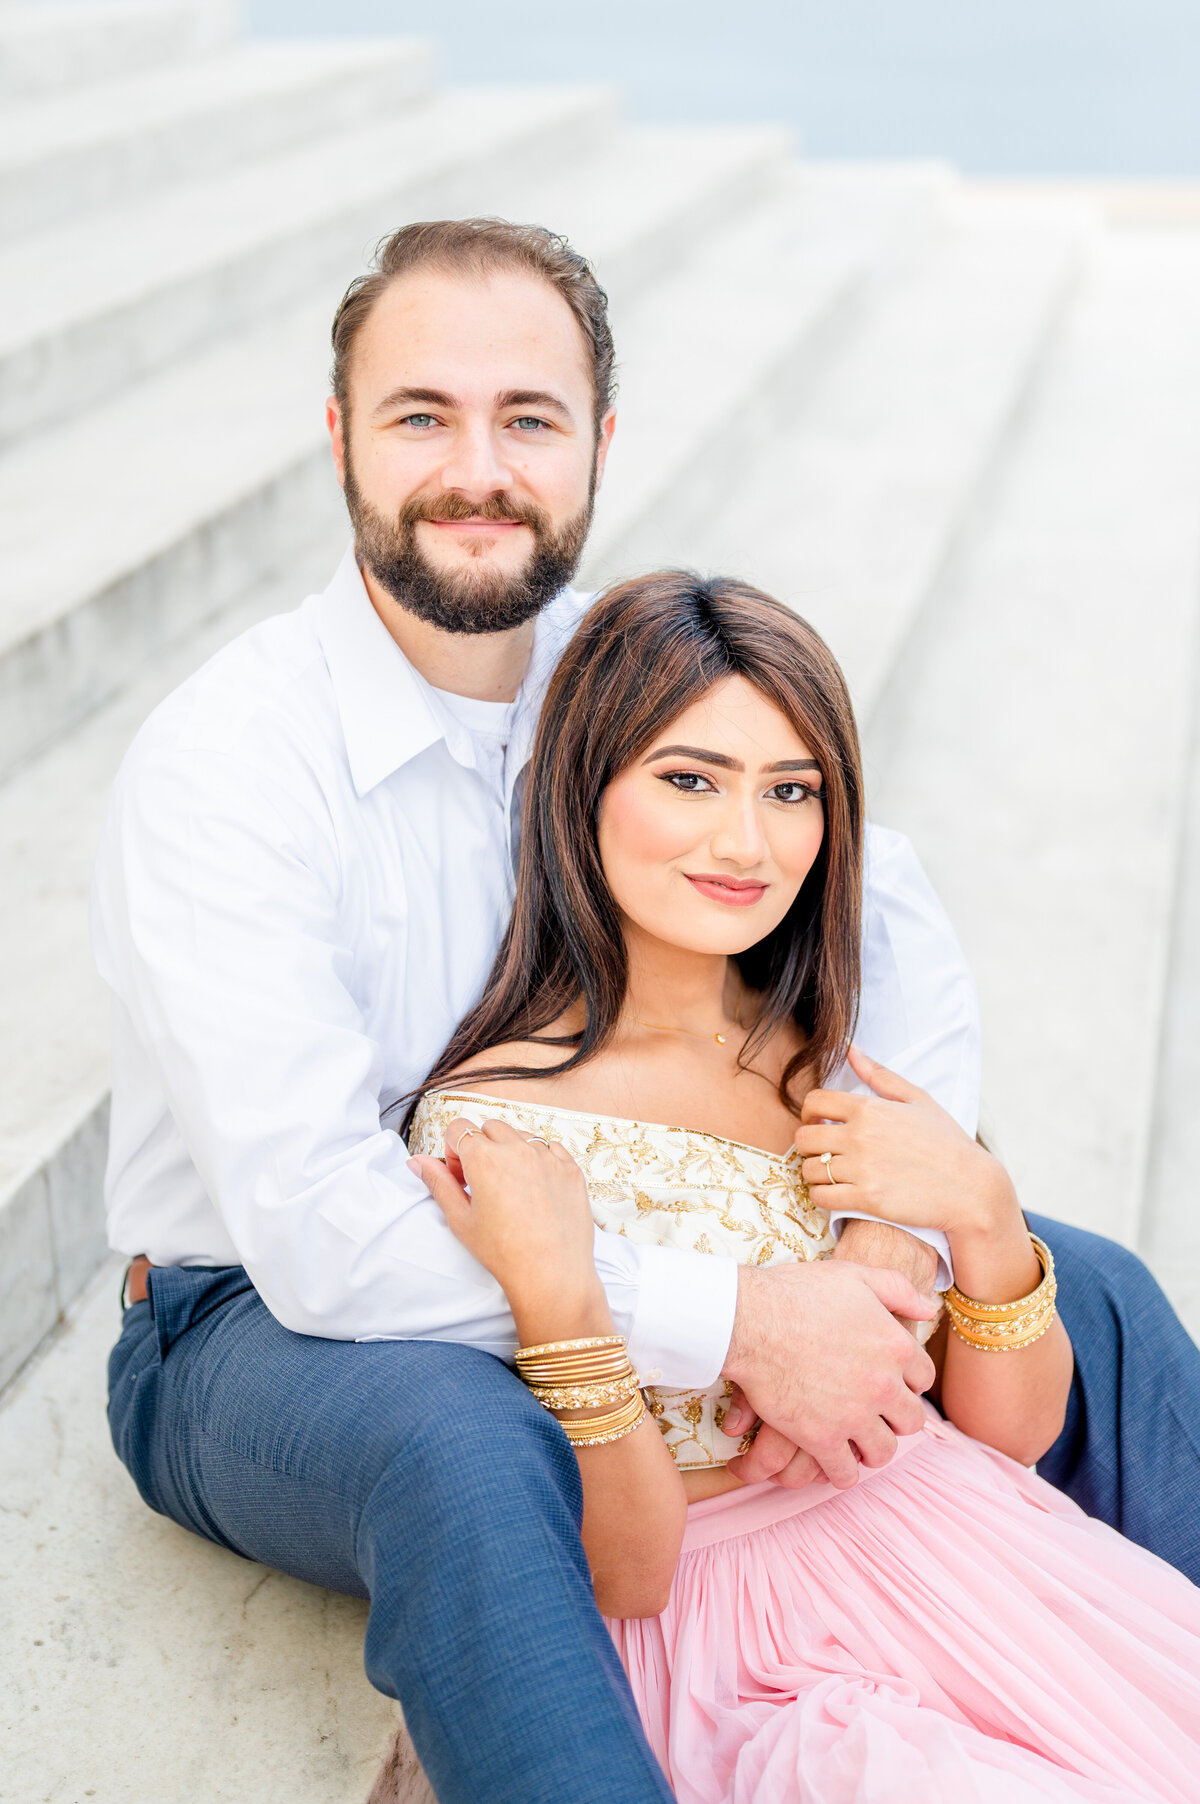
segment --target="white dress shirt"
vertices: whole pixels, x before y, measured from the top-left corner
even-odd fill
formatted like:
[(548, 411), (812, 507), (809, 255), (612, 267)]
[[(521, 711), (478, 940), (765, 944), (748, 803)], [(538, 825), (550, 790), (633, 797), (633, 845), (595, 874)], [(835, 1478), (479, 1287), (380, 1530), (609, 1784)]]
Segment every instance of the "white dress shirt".
[[(91, 904), (98, 969), (112, 992), (113, 1088), (107, 1191), (110, 1245), (158, 1264), (244, 1265), (271, 1312), (290, 1330), (339, 1339), (416, 1338), (462, 1340), (507, 1358), (517, 1343), (503, 1292), (454, 1238), (380, 1113), (419, 1082), (481, 989), (511, 909), (514, 799), (549, 676), (588, 600), (567, 590), (539, 618), (529, 673), (510, 710), (439, 694), (411, 667), (374, 611), (350, 551), (325, 592), (245, 633), (184, 683), (145, 723), (120, 768), (101, 835)], [(922, 1083), (973, 1132), (978, 1089), (978, 1015), (969, 975), (948, 923), (905, 839), (870, 830), (861, 1042), (869, 1052)], [(737, 1267), (727, 1260), (595, 1232), (596, 1263), (617, 1320), (646, 1381), (707, 1389), (720, 1373), (733, 1326)]]

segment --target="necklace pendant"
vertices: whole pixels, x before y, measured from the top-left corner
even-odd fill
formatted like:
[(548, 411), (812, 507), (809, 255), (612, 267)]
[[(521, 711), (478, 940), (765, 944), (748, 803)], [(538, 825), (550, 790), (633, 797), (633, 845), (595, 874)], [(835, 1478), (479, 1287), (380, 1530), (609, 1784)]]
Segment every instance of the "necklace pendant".
[(718, 1044), (723, 1046), (726, 1042), (726, 1037), (724, 1034), (718, 1033), (713, 1036)]

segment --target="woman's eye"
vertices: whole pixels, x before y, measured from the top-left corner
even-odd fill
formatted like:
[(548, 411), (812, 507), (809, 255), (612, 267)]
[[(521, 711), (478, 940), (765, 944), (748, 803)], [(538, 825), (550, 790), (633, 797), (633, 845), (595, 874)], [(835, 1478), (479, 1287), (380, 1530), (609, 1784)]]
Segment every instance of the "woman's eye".
[(712, 787), (708, 778), (697, 772), (665, 773), (663, 780), (681, 792), (690, 794), (705, 793)]
[(823, 793), (806, 784), (795, 782), (786, 782), (775, 786), (767, 793), (784, 804), (793, 805), (810, 800), (823, 800)]

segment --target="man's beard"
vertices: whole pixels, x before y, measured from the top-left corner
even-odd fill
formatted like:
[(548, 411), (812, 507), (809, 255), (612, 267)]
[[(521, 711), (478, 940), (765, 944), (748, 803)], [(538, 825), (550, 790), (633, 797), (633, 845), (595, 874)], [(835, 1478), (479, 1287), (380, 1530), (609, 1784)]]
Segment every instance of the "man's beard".
[[(586, 503), (578, 514), (554, 531), (544, 510), (529, 501), (513, 502), (500, 493), (475, 504), (456, 494), (412, 496), (393, 522), (362, 497), (347, 458), (344, 491), (360, 561), (399, 606), (430, 624), (452, 634), (471, 635), (509, 631), (537, 616), (574, 575), (590, 528), (594, 504), (594, 474)], [(528, 527), (535, 541), (530, 559), (520, 571), (508, 572), (489, 567), (481, 557), (479, 571), (442, 571), (429, 562), (417, 541), (418, 521), (469, 519), (517, 521)]]

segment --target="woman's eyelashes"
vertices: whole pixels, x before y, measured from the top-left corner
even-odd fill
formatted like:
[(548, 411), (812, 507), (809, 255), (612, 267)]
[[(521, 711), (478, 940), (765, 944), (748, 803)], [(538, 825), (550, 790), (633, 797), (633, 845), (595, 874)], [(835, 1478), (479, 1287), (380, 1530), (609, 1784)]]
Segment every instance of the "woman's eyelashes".
[[(823, 789), (795, 780), (786, 780), (770, 787), (765, 793), (766, 797), (790, 808), (794, 808), (810, 801), (822, 801), (824, 797)], [(715, 782), (704, 773), (698, 771), (681, 770), (657, 773), (659, 778), (682, 794), (697, 795), (719, 793)]]
[(657, 772), (660, 779), (680, 792), (688, 794), (716, 793), (715, 785), (702, 773), (694, 771)]
[(825, 792), (820, 788), (794, 780), (790, 780), (776, 785), (767, 793), (786, 805), (793, 806), (810, 801), (823, 801)]

